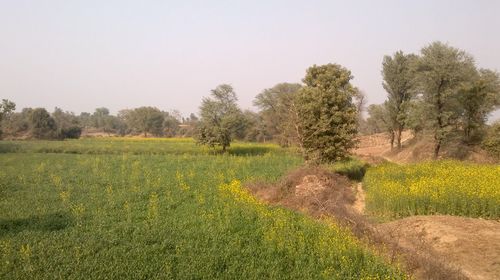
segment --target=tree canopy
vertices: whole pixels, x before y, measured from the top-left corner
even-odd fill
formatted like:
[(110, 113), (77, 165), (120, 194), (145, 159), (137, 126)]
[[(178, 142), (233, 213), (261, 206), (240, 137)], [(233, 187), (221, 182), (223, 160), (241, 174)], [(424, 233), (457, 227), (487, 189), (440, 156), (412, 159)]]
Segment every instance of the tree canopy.
[(387, 115), (387, 121), (386, 128), (391, 135), (391, 148), (394, 144), (394, 138), (398, 148), (401, 148), (401, 136), (402, 132), (405, 128), (410, 103), (415, 93), (415, 64), (417, 60), (417, 56), (412, 54), (406, 55), (400, 51), (391, 56), (385, 56), (382, 65), (383, 86), (388, 94), (388, 98), (385, 104)]
[(200, 114), (201, 118), (198, 128), (196, 139), (199, 144), (207, 145), (212, 147), (221, 146), (224, 153), (227, 147), (229, 147), (232, 140), (232, 137), (236, 130), (241, 124), (242, 120), (242, 114), (237, 104), (237, 97), (231, 85), (225, 84), (221, 84), (211, 91), (211, 97), (207, 97), (203, 98), (200, 108)]
[(122, 110), (119, 115), (124, 119), (129, 128), (138, 133), (142, 133), (146, 138), (148, 135), (148, 133), (157, 136), (163, 136), (163, 127), (165, 119), (165, 115), (158, 108), (152, 107), (140, 107), (130, 110)]
[(300, 135), (298, 125), (298, 118), (296, 104), (296, 97), (298, 92), (302, 86), (300, 84), (286, 83), (280, 83), (271, 88), (263, 90), (262, 92), (257, 95), (254, 101), (254, 105), (258, 107), (262, 116), (262, 120), (268, 131), (282, 146), (300, 143)]
[(344, 158), (348, 155), (349, 150), (355, 146), (355, 138), (357, 131), (357, 110), (352, 98), (356, 95), (356, 90), (350, 82), (352, 78), (351, 72), (345, 68), (337, 64), (329, 64), (318, 66), (315, 65), (307, 69), (306, 75), (303, 81), (305, 85), (299, 92), (297, 99), (297, 104), (300, 126), (303, 142), (303, 149), (307, 160), (323, 162), (334, 161)]

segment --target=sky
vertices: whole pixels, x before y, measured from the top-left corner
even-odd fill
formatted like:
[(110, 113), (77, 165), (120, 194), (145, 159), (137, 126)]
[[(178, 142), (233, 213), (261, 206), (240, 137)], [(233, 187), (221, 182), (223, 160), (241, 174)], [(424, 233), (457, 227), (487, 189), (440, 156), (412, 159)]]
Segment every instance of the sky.
[[(399, 50), (409, 53), (418, 53), (421, 48), (438, 40), (464, 50), (474, 56), (477, 66), (500, 71), (500, 1), (475, 0), (465, 1), (430, 0), (410, 1), (305, 1), (191, 1), (143, 0), (139, 1), (49, 0), (0, 0), (0, 97), (14, 101), (19, 109), (26, 107), (45, 107), (51, 112), (55, 106), (74, 113), (93, 112), (96, 107), (108, 107), (113, 114), (122, 109), (144, 106), (154, 106), (166, 111), (177, 109), (185, 116), (197, 112), (203, 97), (210, 95), (210, 90), (223, 83), (231, 84), (234, 88), (242, 108), (256, 110), (252, 105), (253, 98), (263, 90), (281, 82), (301, 82), (307, 68), (315, 64), (337, 63), (351, 70), (354, 77), (353, 84), (365, 92), (369, 104), (383, 102), (387, 95), (382, 87), (381, 64), (384, 55), (390, 55)], [(500, 111), (491, 118), (500, 118)]]

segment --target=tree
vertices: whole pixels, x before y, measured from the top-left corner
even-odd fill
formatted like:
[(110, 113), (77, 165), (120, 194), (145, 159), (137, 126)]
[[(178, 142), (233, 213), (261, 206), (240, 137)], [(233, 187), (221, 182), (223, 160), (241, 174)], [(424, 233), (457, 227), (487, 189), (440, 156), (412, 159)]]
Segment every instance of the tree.
[(370, 134), (377, 133), (388, 132), (390, 136), (391, 140), (391, 145), (394, 143), (395, 136), (392, 124), (389, 118), (389, 114), (387, 111), (387, 107), (386, 102), (382, 104), (372, 104), (368, 106), (368, 112), (367, 125), (370, 130)]
[(81, 112), (79, 116), (78, 115), (79, 123), (85, 128), (93, 127), (92, 119), (92, 115), (90, 113), (86, 112)]
[(173, 114), (166, 112), (164, 112), (163, 133), (165, 136), (170, 137), (174, 137), (180, 129), (179, 124), (180, 126), (180, 119), (179, 121), (180, 116), (181, 115), (176, 112), (171, 113)]
[(481, 69), (474, 77), (472, 82), (463, 87), (458, 98), (462, 108), (461, 119), (461, 125), (463, 128), (463, 141), (468, 144), (480, 142), (484, 135), (485, 131), (486, 121), (489, 113), (495, 110), (500, 104), (500, 78), (498, 73), (487, 69)]
[(241, 123), (234, 135), (238, 139), (247, 141), (258, 142), (264, 142), (267, 140), (272, 139), (272, 134), (271, 136), (266, 128), (265, 123), (261, 114), (249, 110), (245, 110), (241, 116)]
[(157, 108), (153, 107), (141, 107), (131, 110), (122, 110), (120, 113), (121, 117), (124, 119), (126, 124), (137, 133), (143, 133), (144, 137), (147, 137), (148, 133), (158, 136), (163, 135), (164, 113)]
[(426, 115), (429, 110), (426, 102), (420, 96), (416, 96), (408, 105), (408, 113), (406, 118), (405, 125), (408, 128), (412, 131), (414, 137), (416, 137), (427, 128), (429, 127)]
[(261, 116), (269, 135), (270, 133), (275, 139), (276, 137), (281, 146), (287, 146), (293, 143), (301, 144), (301, 136), (298, 124), (298, 116), (295, 102), (297, 94), (301, 87), (301, 84), (284, 83), (280, 83), (271, 88), (266, 89), (257, 95), (254, 101), (254, 105), (259, 107)]
[(108, 123), (107, 119), (110, 115), (109, 109), (105, 108), (106, 107), (102, 107), (100, 108), (96, 108), (94, 112), (91, 117), (92, 122), (92, 126), (96, 128), (105, 128), (107, 123)]
[[(388, 99), (386, 105), (389, 120), (392, 127), (391, 130), (395, 137), (398, 149), (401, 149), (401, 134), (405, 127), (408, 115), (409, 104), (414, 95), (415, 84), (414, 71), (415, 62), (417, 61), (417, 56), (412, 54), (406, 55), (401, 51), (397, 51), (393, 56), (385, 56), (382, 65), (383, 86), (388, 94)], [(391, 143), (391, 149), (394, 144), (394, 139)]]
[(57, 127), (58, 133), (58, 138), (63, 139), (68, 138), (72, 138), (76, 139), (80, 137), (82, 130), (79, 120), (74, 114), (69, 112), (65, 112), (61, 109), (56, 107), (52, 115)]
[(177, 133), (179, 135), (183, 137), (195, 137), (196, 133), (197, 133), (198, 129), (197, 129), (199, 121), (198, 117), (193, 113), (192, 112), (188, 118), (182, 118), (182, 123), (178, 125), (180, 127)]
[[(14, 111), (16, 106), (15, 103), (12, 102), (6, 99), (2, 99), (2, 103), (0, 103), (0, 126), (2, 123), (3, 117), (9, 114), (13, 111)], [(0, 131), (0, 138), (2, 134), (1, 128)]]
[(51, 139), (56, 138), (57, 134), (57, 126), (55, 121), (49, 114), (46, 109), (42, 108), (36, 108), (31, 112), (30, 119), (30, 127), (31, 133), (34, 138), (41, 139)]
[(315, 65), (309, 68), (303, 81), (305, 85), (299, 92), (297, 98), (297, 104), (299, 119), (303, 140), (303, 149), (306, 159), (315, 161), (324, 162), (334, 161), (344, 158), (348, 155), (348, 151), (356, 145), (355, 137), (357, 133), (357, 110), (352, 98), (356, 95), (356, 90), (350, 82), (352, 78), (351, 72), (345, 68), (337, 64), (329, 64), (320, 66)]
[(239, 126), (241, 121), (241, 111), (237, 104), (237, 98), (232, 86), (225, 84), (221, 84), (211, 91), (211, 97), (205, 97), (202, 101), (200, 108), (200, 113), (201, 119), (198, 128), (196, 139), (199, 144), (207, 145), (211, 147), (220, 146), (222, 147), (222, 151), (225, 152), (227, 147), (229, 147), (234, 133)]
[(429, 108), (428, 116), (432, 127), (434, 131), (434, 139), (435, 143), (434, 152), (434, 157), (437, 158), (442, 145), (449, 137), (455, 129), (460, 113), (460, 106), (457, 98), (459, 90), (470, 77), (476, 71), (472, 57), (463, 51), (449, 46), (440, 42), (434, 42), (421, 50), (421, 56), (418, 62), (418, 71), (419, 85), (423, 93), (423, 97)]

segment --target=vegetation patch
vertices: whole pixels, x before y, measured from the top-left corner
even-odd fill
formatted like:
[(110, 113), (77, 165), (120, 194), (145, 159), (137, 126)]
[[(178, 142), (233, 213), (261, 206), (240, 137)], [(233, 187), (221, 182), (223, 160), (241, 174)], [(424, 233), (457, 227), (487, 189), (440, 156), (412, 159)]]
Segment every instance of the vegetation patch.
[[(59, 150), (70, 150), (82, 144), (86, 153), (33, 153), (38, 142), (21, 142), (28, 153), (0, 153), (0, 279), (50, 279), (54, 278), (117, 279), (336, 279), (402, 279), (406, 277), (399, 269), (387, 263), (355, 238), (349, 231), (329, 221), (318, 221), (293, 211), (260, 203), (241, 186), (242, 182), (276, 182), (281, 175), (303, 163), (302, 158), (274, 147), (263, 152), (252, 145), (236, 143), (224, 154), (208, 152), (193, 142), (120, 140), (107, 140), (58, 141)], [(116, 154), (112, 150), (123, 151), (124, 145), (132, 145), (128, 153)], [(153, 154), (151, 143), (155, 143), (162, 154)], [(177, 149), (191, 151), (184, 153), (169, 152)], [(246, 152), (245, 147), (254, 152)], [(233, 147), (237, 152), (231, 154)]]
[(444, 214), (473, 217), (479, 217), (495, 219), (500, 217), (500, 165), (479, 165), (454, 161), (436, 161), (423, 163), (405, 165), (385, 164), (369, 169), (364, 179), (364, 185), (367, 191), (366, 199), (368, 210), (383, 216), (400, 217), (415, 215)]
[(367, 163), (356, 158), (348, 158), (348, 159), (340, 161), (327, 165), (326, 166), (327, 169), (334, 171), (334, 172), (345, 176), (352, 180), (358, 181), (362, 181), (363, 178), (370, 165)]

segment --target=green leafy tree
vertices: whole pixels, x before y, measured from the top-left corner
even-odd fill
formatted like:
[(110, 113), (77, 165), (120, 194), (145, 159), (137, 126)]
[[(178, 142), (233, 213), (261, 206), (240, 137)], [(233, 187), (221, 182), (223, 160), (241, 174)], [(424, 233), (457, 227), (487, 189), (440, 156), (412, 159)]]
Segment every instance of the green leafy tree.
[(163, 136), (163, 127), (165, 118), (164, 113), (157, 108), (153, 107), (140, 107), (130, 110), (122, 110), (120, 114), (123, 119), (124, 119), (126, 124), (134, 131), (138, 133), (142, 133), (146, 138), (149, 133), (155, 136)]
[(30, 128), (31, 134), (34, 138), (41, 139), (52, 139), (57, 138), (57, 126), (55, 121), (49, 114), (46, 109), (42, 108), (36, 108), (31, 112), (30, 119)]
[[(401, 138), (402, 132), (405, 128), (407, 120), (410, 101), (411, 101), (414, 95), (415, 85), (415, 64), (417, 60), (417, 56), (412, 54), (406, 55), (401, 51), (400, 51), (391, 56), (385, 56), (382, 65), (383, 86), (388, 94), (388, 98), (386, 104), (387, 113), (391, 128), (390, 129), (391, 135), (395, 135), (390, 139), (395, 139), (398, 148), (401, 149)], [(391, 140), (391, 149), (394, 145), (394, 140)]]
[(461, 119), (461, 125), (463, 128), (463, 139), (465, 143), (476, 143), (481, 141), (484, 135), (488, 115), (500, 106), (500, 78), (498, 73), (487, 69), (481, 69), (474, 77), (472, 82), (463, 87), (459, 94), (459, 101), (462, 108)]
[(249, 110), (245, 110), (241, 115), (242, 121), (240, 126), (235, 134), (237, 138), (242, 140), (256, 142), (264, 142), (271, 139), (273, 137), (266, 128), (266, 124), (263, 119), (262, 114), (254, 112)]
[(56, 124), (58, 131), (58, 138), (64, 139), (67, 138), (79, 138), (81, 134), (82, 130), (81, 126), (79, 122), (79, 118), (70, 112), (65, 112), (60, 108), (56, 107), (53, 113), (52, 112), (52, 117)]
[(178, 133), (180, 129), (179, 125), (181, 124), (179, 117), (175, 111), (173, 114), (166, 112), (164, 112), (164, 120), (163, 125), (164, 135), (168, 137), (174, 137)]
[(458, 98), (459, 91), (476, 71), (472, 57), (463, 51), (440, 42), (435, 42), (421, 49), (421, 56), (418, 62), (418, 71), (419, 85), (428, 109), (427, 116), (433, 130), (435, 143), (434, 152), (434, 156), (436, 159), (443, 144), (456, 130), (461, 108)]
[(268, 132), (265, 134), (270, 134), (273, 138), (277, 139), (280, 145), (285, 146), (296, 143), (297, 144), (301, 144), (301, 136), (298, 124), (298, 118), (297, 107), (295, 103), (297, 94), (301, 87), (301, 84), (285, 83), (280, 83), (271, 88), (266, 89), (257, 95), (254, 101), (254, 105), (258, 107), (260, 111), (264, 125)]
[(108, 123), (109, 123), (108, 120), (107, 120), (110, 115), (109, 109), (105, 108), (106, 107), (102, 107), (100, 108), (96, 108), (94, 112), (91, 117), (92, 125), (95, 128), (102, 129), (100, 128), (105, 128)]
[(353, 98), (357, 113), (358, 123), (358, 132), (360, 133), (366, 129), (366, 123), (363, 117), (363, 112), (365, 111), (366, 103), (366, 97), (365, 93), (361, 90), (357, 88), (355, 88), (356, 91)]
[(91, 127), (95, 128), (109, 134), (114, 133), (119, 133), (123, 130), (124, 124), (122, 120), (116, 116), (110, 114), (109, 110), (104, 107), (96, 108), (90, 119), (91, 123)]
[[(13, 111), (14, 111), (16, 107), (15, 103), (12, 102), (6, 99), (2, 99), (2, 101), (0, 104), (0, 126), (2, 123), (3, 117), (9, 114)], [(0, 131), (0, 138), (2, 134), (1, 128)]]
[(351, 72), (345, 68), (337, 64), (329, 64), (320, 66), (315, 65), (309, 68), (303, 81), (305, 85), (299, 92), (297, 99), (297, 104), (300, 127), (303, 139), (303, 149), (306, 159), (321, 162), (326, 162), (338, 160), (346, 157), (350, 149), (354, 147), (356, 142), (355, 137), (357, 133), (357, 110), (352, 98), (356, 95), (356, 90), (350, 82), (352, 78)]
[(79, 116), (78, 115), (79, 123), (85, 128), (93, 127), (92, 119), (92, 115), (90, 113), (86, 112), (81, 112)]
[(408, 108), (408, 114), (406, 120), (406, 127), (412, 131), (414, 137), (419, 136), (423, 131), (429, 127), (428, 119), (426, 116), (428, 109), (427, 103), (419, 96), (414, 99), (409, 103)]
[(237, 97), (232, 87), (226, 84), (221, 84), (211, 91), (211, 97), (205, 97), (202, 101), (200, 108), (200, 115), (201, 117), (196, 138), (198, 143), (212, 147), (218, 146), (222, 147), (222, 151), (225, 152), (227, 147), (229, 147), (232, 140), (232, 136), (241, 125), (241, 111), (237, 104)]
[(381, 104), (373, 104), (369, 105), (367, 110), (368, 112), (367, 125), (370, 129), (369, 134), (386, 132), (389, 133), (391, 140), (391, 145), (394, 142), (395, 136), (392, 123), (389, 118), (389, 114), (387, 108), (387, 103)]

